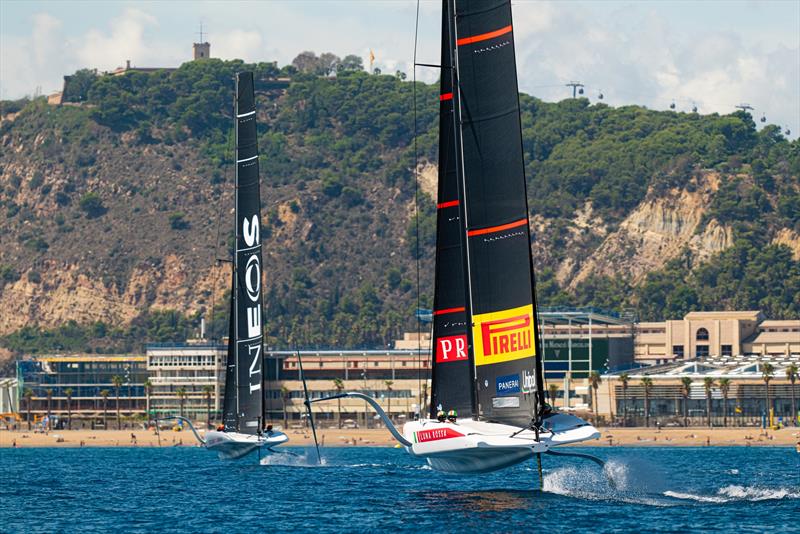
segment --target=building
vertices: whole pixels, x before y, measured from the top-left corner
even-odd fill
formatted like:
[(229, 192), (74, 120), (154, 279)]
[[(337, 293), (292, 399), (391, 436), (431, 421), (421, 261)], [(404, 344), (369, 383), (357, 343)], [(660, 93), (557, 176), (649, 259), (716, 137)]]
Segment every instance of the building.
[[(787, 376), (787, 369), (793, 364), (800, 367), (800, 354), (788, 357), (764, 355), (732, 356), (713, 358), (698, 358), (687, 361), (678, 361), (629, 371), (626, 388), (620, 372), (603, 375), (597, 393), (597, 413), (602, 418), (622, 424), (627, 420), (628, 426), (642, 426), (646, 425), (645, 408), (645, 397), (647, 397), (650, 424), (679, 426), (684, 424), (684, 414), (689, 425), (706, 425), (708, 394), (710, 394), (711, 418), (713, 425), (761, 425), (768, 418), (771, 407), (776, 421), (781, 420), (785, 423), (792, 420), (792, 397), (800, 401), (800, 383), (792, 384)], [(764, 379), (765, 364), (771, 364), (774, 372), (767, 389)], [(713, 381), (707, 394), (706, 379)], [(651, 385), (645, 387), (644, 378), (650, 379)], [(720, 387), (727, 382), (727, 393)], [(688, 381), (688, 392), (683, 384)]]
[[(320, 398), (336, 394), (340, 391), (358, 391), (373, 396), (392, 419), (401, 422), (427, 410), (427, 399), (430, 386), (430, 363), (427, 350), (358, 350), (336, 351), (267, 351), (267, 377), (266, 394), (268, 419), (279, 421), (286, 417), (288, 424), (300, 424), (306, 412), (300, 366), (302, 365), (310, 398)], [(337, 424), (341, 413), (341, 422), (351, 425), (370, 426), (377, 424), (374, 413), (363, 401), (355, 399), (343, 399), (339, 401), (313, 403), (312, 408), (316, 419), (322, 424)]]
[(800, 320), (767, 320), (760, 311), (742, 311), (714, 312), (691, 312), (681, 320), (669, 320), (661, 322), (642, 322), (636, 324), (635, 341), (635, 361), (641, 365), (654, 365), (697, 358), (714, 357), (726, 357), (736, 355), (768, 355), (787, 358), (792, 355), (800, 355)]
[(588, 383), (591, 372), (603, 373), (613, 370), (633, 367), (633, 324), (631, 319), (614, 313), (593, 308), (560, 308), (543, 308), (539, 315), (541, 327), (541, 338), (544, 348), (543, 368), (546, 386), (558, 386), (554, 405), (561, 408), (587, 409), (591, 400)]
[(193, 58), (194, 60), (210, 58), (210, 42), (203, 42), (201, 43), (193, 43)]
[(147, 378), (146, 359), (145, 355), (52, 354), (26, 356), (17, 361), (17, 378), (23, 399), (20, 403), (21, 412), (30, 413), (34, 420), (42, 420), (48, 413), (54, 418), (53, 427), (61, 426), (69, 414), (72, 419), (72, 427), (101, 425), (105, 411), (116, 412), (118, 394), (120, 415), (125, 419), (145, 417), (145, 382)]
[(148, 412), (155, 416), (174, 415), (183, 415), (194, 420), (205, 421), (210, 410), (212, 421), (221, 419), (222, 401), (224, 394), (225, 370), (227, 351), (227, 344), (197, 340), (191, 340), (186, 343), (155, 343), (146, 345), (147, 371), (151, 385)]

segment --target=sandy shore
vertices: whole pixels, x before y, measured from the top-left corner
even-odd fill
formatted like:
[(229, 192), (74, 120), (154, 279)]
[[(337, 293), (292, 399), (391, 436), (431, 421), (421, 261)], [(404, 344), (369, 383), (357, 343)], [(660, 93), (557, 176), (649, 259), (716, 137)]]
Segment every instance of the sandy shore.
[[(672, 428), (657, 430), (653, 428), (617, 428), (601, 429), (602, 439), (580, 444), (584, 446), (606, 447), (613, 446), (792, 446), (800, 442), (800, 428), (786, 428), (775, 431), (769, 430), (765, 436), (759, 428), (693, 428)], [(159, 447), (159, 438), (153, 430), (131, 430), (60, 430), (46, 434), (23, 431), (0, 431), (0, 447), (131, 447)], [(396, 442), (385, 429), (334, 429), (318, 429), (318, 436), (322, 446), (394, 446)], [(160, 445), (165, 447), (178, 446), (196, 446), (197, 442), (190, 431), (162, 430)], [(290, 445), (299, 446), (314, 444), (310, 431), (289, 430)], [(135, 443), (131, 435), (135, 435)]]

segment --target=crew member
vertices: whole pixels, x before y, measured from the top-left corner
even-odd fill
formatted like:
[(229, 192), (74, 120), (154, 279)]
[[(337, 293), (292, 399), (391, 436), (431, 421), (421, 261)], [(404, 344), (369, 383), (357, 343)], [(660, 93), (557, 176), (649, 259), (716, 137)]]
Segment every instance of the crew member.
[(273, 425), (269, 424), (266, 428), (266, 432), (267, 436), (271, 437), (273, 434)]
[(447, 421), (451, 423), (455, 424), (457, 420), (457, 411), (453, 409), (448, 412), (447, 417)]
[(221, 424), (216, 427), (216, 430), (220, 432), (224, 432), (225, 431), (225, 427), (224, 424)]
[(437, 413), (437, 418), (438, 422), (445, 422), (446, 418), (445, 412), (443, 410), (439, 410)]

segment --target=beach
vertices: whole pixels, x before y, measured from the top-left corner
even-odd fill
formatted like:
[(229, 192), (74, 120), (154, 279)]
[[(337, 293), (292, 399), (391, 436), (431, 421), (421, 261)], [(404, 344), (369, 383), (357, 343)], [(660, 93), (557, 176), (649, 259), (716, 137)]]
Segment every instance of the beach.
[[(759, 428), (660, 428), (600, 428), (601, 439), (577, 444), (584, 447), (646, 446), (671, 447), (728, 446), (795, 446), (800, 440), (800, 428), (794, 427), (763, 431)], [(46, 433), (36, 433), (26, 430), (0, 431), (0, 448), (21, 447), (149, 447), (197, 446), (197, 441), (190, 431), (161, 430), (160, 437), (153, 429), (128, 429), (124, 430), (59, 430)], [(386, 429), (348, 429), (324, 428), (316, 430), (321, 447), (349, 447), (368, 446), (391, 447), (397, 444)], [(314, 444), (310, 430), (288, 430), (291, 446), (306, 446)]]

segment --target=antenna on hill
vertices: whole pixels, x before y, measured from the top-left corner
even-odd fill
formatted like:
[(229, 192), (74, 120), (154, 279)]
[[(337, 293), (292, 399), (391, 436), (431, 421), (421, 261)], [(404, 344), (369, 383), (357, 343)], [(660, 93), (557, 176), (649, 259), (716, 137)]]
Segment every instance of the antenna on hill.
[(201, 20), (200, 25), (200, 29), (198, 33), (199, 35), (199, 43), (203, 43), (204, 42), (203, 37), (204, 34), (203, 29), (203, 24)]

